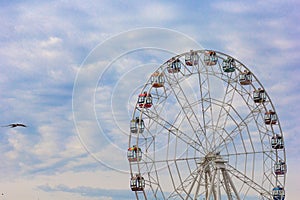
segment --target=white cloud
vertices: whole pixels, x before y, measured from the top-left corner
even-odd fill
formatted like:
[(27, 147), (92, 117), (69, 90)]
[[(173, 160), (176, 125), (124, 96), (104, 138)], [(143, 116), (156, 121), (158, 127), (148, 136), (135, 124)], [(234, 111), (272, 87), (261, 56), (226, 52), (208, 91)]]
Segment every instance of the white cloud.
[(42, 41), (40, 45), (41, 45), (41, 47), (45, 48), (49, 48), (54, 47), (54, 48), (58, 46), (62, 43), (62, 39), (58, 37), (53, 36), (49, 37), (46, 41)]
[(235, 13), (241, 14), (242, 13), (246, 13), (253, 10), (253, 4), (255, 4), (254, 2), (250, 3), (252, 4), (250, 5), (243, 1), (238, 2), (236, 1), (225, 1), (227, 2), (223, 2), (213, 3), (212, 5), (219, 10), (224, 11), (222, 12)]
[(180, 7), (177, 6), (173, 4), (158, 2), (150, 2), (152, 3), (147, 3), (144, 5), (144, 9), (141, 9), (137, 8), (138, 12), (139, 12), (138, 15), (142, 17), (142, 20), (149, 21), (159, 22), (164, 21), (170, 21), (174, 19), (174, 18), (182, 15), (184, 14), (180, 12)]

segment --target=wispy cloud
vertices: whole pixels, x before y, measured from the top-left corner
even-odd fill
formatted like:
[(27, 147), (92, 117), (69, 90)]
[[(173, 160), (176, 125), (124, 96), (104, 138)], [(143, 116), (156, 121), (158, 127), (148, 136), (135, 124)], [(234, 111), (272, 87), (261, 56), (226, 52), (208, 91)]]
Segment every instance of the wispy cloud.
[(88, 198), (93, 197), (99, 199), (107, 200), (112, 199), (110, 200), (116, 199), (114, 200), (121, 199), (127, 200), (132, 199), (132, 198), (128, 190), (107, 190), (98, 188), (86, 187), (84, 186), (73, 188), (63, 185), (59, 185), (52, 187), (48, 185), (42, 185), (37, 188), (46, 192), (64, 192), (76, 194), (79, 194)]

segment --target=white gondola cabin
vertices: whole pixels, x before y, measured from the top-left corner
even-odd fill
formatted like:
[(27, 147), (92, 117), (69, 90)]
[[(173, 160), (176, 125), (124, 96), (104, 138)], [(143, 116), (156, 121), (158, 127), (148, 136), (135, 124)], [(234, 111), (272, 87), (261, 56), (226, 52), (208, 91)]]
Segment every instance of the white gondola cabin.
[(144, 123), (143, 119), (139, 119), (137, 116), (136, 119), (132, 119), (130, 122), (130, 129), (131, 133), (143, 133), (145, 126), (144, 128)]
[(227, 73), (234, 72), (235, 70), (235, 60), (233, 58), (229, 57), (227, 59), (222, 62), (223, 71)]
[(138, 98), (138, 104), (140, 108), (150, 108), (152, 105), (152, 98), (150, 93), (145, 92), (141, 94), (140, 94)]
[(209, 66), (216, 65), (217, 61), (218, 61), (218, 57), (216, 56), (216, 52), (214, 51), (206, 51), (204, 54), (204, 63)]
[(189, 66), (193, 66), (198, 64), (199, 62), (199, 54), (198, 56), (197, 52), (191, 50), (190, 52), (185, 55), (185, 64)]
[(269, 125), (272, 124), (276, 124), (277, 122), (277, 117), (276, 112), (275, 112), (271, 110), (269, 110), (269, 111), (265, 113), (265, 117), (264, 118), (265, 124)]
[(266, 95), (264, 90), (260, 88), (259, 87), (257, 91), (256, 89), (253, 93), (253, 99), (255, 103), (261, 103), (265, 102), (266, 98)]
[(251, 84), (252, 80), (252, 77), (251, 72), (250, 72), (246, 70), (245, 71), (239, 74), (239, 81), (241, 85), (247, 85)]
[(284, 200), (285, 198), (285, 192), (283, 187), (279, 186), (278, 186), (274, 188), (273, 188), (272, 192), (273, 200)]
[(271, 144), (273, 149), (282, 149), (284, 148), (284, 144), (283, 137), (281, 135), (277, 134), (273, 136), (272, 135)]
[(140, 148), (135, 145), (133, 145), (133, 147), (128, 148), (127, 155), (128, 161), (131, 162), (136, 162), (141, 160), (142, 156), (142, 152)]
[(151, 75), (151, 83), (154, 88), (156, 88), (163, 87), (164, 85), (165, 80), (164, 77), (163, 73), (160, 73), (157, 71), (155, 72)]
[(143, 191), (145, 187), (145, 182), (144, 178), (140, 175), (137, 174), (137, 175), (131, 178), (130, 185), (132, 191)]
[(280, 160), (274, 164), (274, 173), (277, 175), (282, 175), (286, 174), (287, 170), (287, 166), (285, 162), (281, 160)]
[(182, 62), (181, 64), (181, 61), (177, 58), (178, 59), (172, 58), (166, 63), (168, 64), (167, 69), (168, 73), (176, 73), (180, 72)]

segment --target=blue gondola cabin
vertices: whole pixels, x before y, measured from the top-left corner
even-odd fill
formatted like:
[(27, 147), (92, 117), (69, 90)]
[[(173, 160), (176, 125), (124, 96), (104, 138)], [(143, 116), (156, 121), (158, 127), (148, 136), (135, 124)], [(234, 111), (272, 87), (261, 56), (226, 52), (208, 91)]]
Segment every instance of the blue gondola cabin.
[(199, 55), (197, 54), (198, 53), (191, 50), (190, 52), (185, 55), (185, 64), (189, 66), (191, 66), (198, 65), (199, 61)]
[(283, 187), (279, 186), (278, 186), (274, 188), (273, 188), (272, 192), (273, 200), (284, 200), (285, 198), (285, 192)]
[(167, 63), (168, 67), (167, 65), (167, 69), (168, 73), (176, 73), (180, 72), (181, 66), (181, 62), (178, 58), (174, 59), (176, 58), (174, 58), (170, 59)]
[(235, 70), (235, 60), (233, 58), (229, 57), (227, 59), (222, 62), (223, 71), (227, 73), (234, 72)]
[(216, 65), (217, 61), (218, 61), (218, 57), (216, 56), (216, 52), (214, 51), (206, 51), (204, 54), (204, 63), (209, 66)]
[(260, 88), (259, 87), (257, 91), (256, 89), (253, 93), (253, 99), (255, 103), (262, 103), (266, 101), (266, 95), (264, 90)]
[(131, 178), (130, 185), (132, 191), (143, 191), (145, 187), (145, 182), (144, 178), (140, 175), (137, 174), (137, 175)]
[(274, 164), (274, 173), (277, 175), (282, 175), (286, 174), (287, 170), (287, 166), (285, 162), (281, 160), (280, 160)]
[(276, 112), (275, 112), (271, 110), (269, 110), (269, 111), (265, 113), (265, 117), (264, 118), (265, 124), (269, 125), (272, 124), (276, 124), (277, 122), (277, 117)]
[(284, 148), (284, 144), (283, 137), (281, 135), (277, 134), (273, 136), (272, 135), (271, 144), (273, 149), (282, 149)]
[(245, 71), (239, 74), (239, 81), (241, 85), (247, 85), (251, 84), (252, 80), (252, 77), (251, 72), (250, 72), (246, 70)]
[(151, 76), (151, 81), (152, 87), (156, 88), (163, 87), (164, 85), (165, 80), (164, 77), (163, 73), (159, 73), (158, 71), (154, 73)]
[(130, 122), (130, 129), (131, 133), (143, 133), (145, 126), (144, 128), (144, 123), (143, 119), (139, 119), (137, 116), (136, 119), (132, 119)]
[(135, 145), (133, 145), (133, 147), (128, 148), (127, 155), (128, 161), (131, 162), (136, 162), (141, 160), (142, 158), (142, 152), (140, 148)]
[(141, 94), (140, 94), (138, 98), (138, 104), (140, 108), (150, 108), (152, 105), (152, 98), (150, 93), (145, 92)]

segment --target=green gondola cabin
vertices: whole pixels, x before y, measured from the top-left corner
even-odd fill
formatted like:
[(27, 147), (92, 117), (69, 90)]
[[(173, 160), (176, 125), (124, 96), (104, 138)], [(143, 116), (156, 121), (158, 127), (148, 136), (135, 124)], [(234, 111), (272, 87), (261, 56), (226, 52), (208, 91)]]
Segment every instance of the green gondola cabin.
[(222, 62), (222, 67), (224, 72), (229, 73), (234, 72), (235, 70), (235, 60), (233, 58), (229, 57), (227, 57), (227, 59)]

